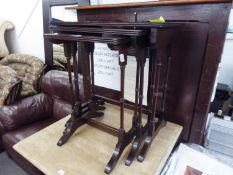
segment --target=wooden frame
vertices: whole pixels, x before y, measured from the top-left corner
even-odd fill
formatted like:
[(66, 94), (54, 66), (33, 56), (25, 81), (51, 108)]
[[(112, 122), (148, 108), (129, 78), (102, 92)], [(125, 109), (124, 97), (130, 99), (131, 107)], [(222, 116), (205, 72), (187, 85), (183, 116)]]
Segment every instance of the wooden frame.
[[(230, 0), (162, 0), (153, 2), (147, 2), (129, 3), (111, 4), (103, 5), (99, 5), (87, 6), (83, 5), (76, 7), (68, 7), (65, 9), (75, 9), (79, 10), (94, 9), (100, 9), (117, 8), (124, 8), (141, 7), (153, 6), (170, 5), (180, 5), (197, 4), (203, 4), (220, 3), (227, 3), (232, 1)], [(79, 2), (83, 2), (82, 0)]]

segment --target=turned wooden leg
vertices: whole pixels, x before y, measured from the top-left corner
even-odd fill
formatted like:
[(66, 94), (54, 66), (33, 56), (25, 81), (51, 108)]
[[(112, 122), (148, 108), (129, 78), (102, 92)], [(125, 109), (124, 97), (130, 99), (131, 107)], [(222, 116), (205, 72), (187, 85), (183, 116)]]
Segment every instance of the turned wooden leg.
[[(63, 135), (59, 140), (57, 144), (59, 146), (61, 146), (68, 141), (68, 140), (76, 130), (79, 127), (86, 122), (85, 120), (81, 118), (82, 110), (81, 105), (81, 101), (79, 97), (79, 91), (78, 72), (78, 61), (76, 56), (77, 48), (77, 43), (64, 43), (64, 52), (68, 62), (68, 72), (70, 85), (70, 89), (73, 94), (74, 99), (72, 100), (73, 102), (73, 111), (71, 115), (71, 118), (66, 122), (65, 126), (65, 130), (63, 133)], [(71, 68), (70, 63), (71, 53), (73, 57), (74, 69), (74, 78), (75, 88), (74, 90), (73, 83), (71, 73)]]
[(102, 101), (97, 100), (97, 98), (95, 96), (95, 83), (94, 78), (95, 80), (94, 75), (94, 45), (93, 43), (91, 50), (90, 48), (90, 53), (91, 69), (91, 98), (93, 102), (94, 100), (95, 106), (95, 110), (97, 111), (102, 110), (100, 111), (105, 110), (104, 103), (100, 102)]
[[(151, 109), (152, 108), (151, 118), (148, 117), (147, 135), (143, 146), (141, 150), (139, 155), (138, 155), (137, 159), (142, 162), (144, 159), (149, 149), (155, 135), (155, 130), (159, 129), (158, 128), (157, 124), (156, 126), (155, 114), (156, 116), (157, 103), (159, 92), (160, 73), (161, 71), (161, 56), (158, 52), (157, 61), (154, 61), (153, 81), (152, 84), (151, 89), (152, 87), (152, 103)], [(156, 51), (154, 50), (153, 50), (154, 52)]]
[(150, 74), (149, 72), (148, 82), (147, 97), (147, 104), (148, 116), (148, 120), (149, 122), (152, 118), (152, 109), (153, 97), (152, 99), (154, 88), (155, 88), (153, 83), (154, 79), (153, 78), (155, 74), (155, 68), (154, 64), (155, 66), (156, 52), (154, 51), (150, 51), (149, 64), (149, 70)]
[(107, 165), (105, 169), (105, 173), (108, 174), (110, 174), (117, 163), (122, 154), (126, 147), (130, 144), (133, 139), (135, 135), (135, 131), (133, 128), (128, 132), (126, 134), (124, 130), (120, 130), (119, 133), (120, 131), (120, 139), (119, 139), (112, 156)]
[[(143, 140), (144, 135), (145, 131), (142, 125), (142, 116), (143, 100), (143, 96), (144, 78), (144, 69), (146, 60), (145, 53), (145, 49), (141, 48), (138, 48), (136, 52), (137, 64), (139, 63), (140, 73), (138, 79), (139, 77), (139, 96), (137, 97), (135, 99), (135, 111), (137, 111), (137, 113), (133, 120), (137, 122), (133, 122), (133, 124), (136, 129), (136, 136), (132, 144), (131, 150), (125, 162), (125, 164), (129, 166), (133, 161), (137, 155)], [(137, 85), (137, 79), (136, 82), (136, 89), (138, 88)], [(137, 107), (137, 101), (139, 101), (139, 105)], [(137, 96), (137, 94), (135, 95)]]
[(127, 53), (125, 50), (124, 54), (120, 54), (119, 62), (121, 71), (121, 88), (120, 92), (121, 96), (120, 103), (120, 126), (119, 133), (118, 142), (116, 145), (114, 152), (105, 169), (105, 173), (109, 174), (112, 171), (119, 159), (127, 145), (131, 142), (134, 136), (133, 130), (127, 133), (125, 133), (124, 124), (124, 89), (125, 71), (125, 66), (127, 63), (127, 57), (126, 53)]
[(146, 156), (153, 141), (155, 136), (157, 135), (160, 130), (160, 129), (166, 125), (166, 121), (161, 121), (157, 122), (150, 122), (148, 125), (148, 133), (145, 140), (144, 144), (140, 152), (140, 153), (137, 158), (139, 160), (137, 161), (143, 162)]
[(165, 77), (163, 84), (163, 90), (162, 94), (163, 94), (161, 102), (161, 109), (159, 115), (158, 114), (159, 120), (164, 120), (165, 105), (167, 92), (168, 84), (169, 75), (170, 69), (170, 65), (172, 57), (171, 56), (171, 45), (169, 45), (166, 52), (166, 62), (165, 67), (166, 65), (165, 73), (164, 77)]
[(136, 121), (137, 123), (139, 109), (138, 108), (139, 92), (139, 81), (140, 77), (139, 75), (141, 66), (140, 68), (140, 64), (138, 60), (137, 62), (136, 73), (136, 78), (135, 93), (135, 102), (134, 109), (135, 107), (134, 111), (134, 115), (133, 118), (132, 127), (135, 126), (136, 126)]
[[(83, 79), (84, 85), (84, 89), (85, 99), (86, 99), (88, 103), (89, 111), (87, 115), (86, 116), (87, 118), (91, 118), (100, 117), (104, 115), (104, 113), (102, 112), (98, 112), (97, 104), (95, 103), (94, 98), (94, 90), (91, 81), (92, 79), (90, 75), (91, 70), (90, 69), (90, 54), (93, 60), (94, 43), (82, 43), (78, 45), (80, 46), (80, 48), (82, 51), (80, 56), (79, 59), (81, 59)], [(92, 68), (92, 71), (94, 71), (94, 63)]]
[(170, 63), (171, 58), (170, 55), (170, 45), (166, 53), (165, 52), (161, 50), (160, 54), (158, 54), (158, 57), (161, 58), (163, 54), (166, 55), (166, 65), (165, 73), (164, 77), (165, 77), (163, 85), (163, 94), (161, 102), (161, 109), (157, 123), (155, 120), (155, 116), (157, 104), (157, 100), (159, 93), (159, 86), (158, 88), (159, 83), (160, 69), (161, 65), (159, 64), (157, 64), (156, 74), (155, 76), (156, 78), (155, 83), (155, 94), (153, 94), (153, 98), (152, 102), (153, 106), (152, 119), (148, 124), (148, 133), (144, 144), (138, 157), (138, 159), (141, 163), (144, 160), (147, 153), (152, 143), (154, 138), (158, 133), (160, 129), (166, 125), (166, 121), (164, 120), (165, 100), (167, 91), (168, 75), (169, 77)]
[(63, 131), (63, 135), (59, 140), (57, 144), (59, 146), (61, 146), (69, 140), (69, 139), (78, 128), (87, 122), (87, 119), (83, 118), (78, 119), (74, 119), (74, 118), (73, 114), (74, 116), (73, 112), (71, 115), (71, 119), (69, 123), (66, 124), (66, 127), (64, 133)]

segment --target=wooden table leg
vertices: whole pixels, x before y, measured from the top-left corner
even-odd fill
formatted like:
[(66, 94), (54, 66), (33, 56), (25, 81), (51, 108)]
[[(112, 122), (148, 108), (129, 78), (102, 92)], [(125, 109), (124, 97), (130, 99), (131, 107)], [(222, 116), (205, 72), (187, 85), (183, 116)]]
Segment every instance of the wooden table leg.
[(94, 101), (96, 105), (96, 111), (103, 110), (105, 110), (105, 107), (102, 105), (104, 105), (103, 101), (102, 101), (95, 97), (95, 82), (94, 78), (95, 80), (94, 75), (94, 43), (90, 44), (90, 54), (91, 70), (91, 97), (92, 101)]
[[(146, 48), (137, 48), (136, 51), (137, 70), (136, 81), (136, 88), (135, 93), (136, 91), (135, 102), (135, 111), (133, 119), (133, 127), (135, 127), (136, 131), (136, 136), (132, 144), (132, 146), (129, 154), (125, 162), (125, 163), (127, 166), (131, 165), (131, 164), (137, 155), (141, 145), (144, 137), (145, 137), (145, 129), (142, 124), (142, 117), (143, 101), (143, 97), (144, 77), (144, 70), (146, 59)], [(139, 96), (138, 93), (138, 89), (139, 91)], [(139, 101), (139, 106), (138, 104)], [(139, 85), (138, 83), (139, 81)]]
[(114, 152), (105, 169), (105, 173), (110, 174), (113, 169), (121, 156), (124, 150), (131, 142), (135, 135), (135, 131), (132, 127), (130, 131), (126, 133), (124, 127), (124, 89), (125, 71), (125, 66), (127, 63), (127, 52), (126, 50), (122, 53), (124, 54), (120, 54), (119, 62), (121, 71), (121, 87), (120, 94), (121, 92), (120, 107), (120, 127), (119, 131), (118, 142), (116, 145)]
[(161, 102), (161, 108), (158, 114), (158, 117), (161, 119), (159, 120), (164, 120), (165, 105), (167, 92), (168, 84), (169, 75), (170, 67), (170, 63), (172, 58), (171, 55), (171, 46), (170, 44), (167, 48), (166, 52), (163, 54), (166, 54), (166, 66), (164, 78), (162, 94), (163, 94)]
[(94, 64), (90, 70), (90, 55), (93, 55), (94, 45), (94, 43), (90, 43), (84, 42), (82, 43), (80, 43), (79, 46), (82, 51), (80, 57), (79, 55), (79, 59), (81, 59), (83, 79), (84, 89), (85, 98), (88, 102), (89, 111), (87, 115), (86, 114), (86, 118), (91, 118), (100, 117), (104, 115), (104, 113), (102, 112), (97, 111), (101, 109), (103, 108), (98, 108), (96, 103), (94, 99), (94, 94), (91, 93), (94, 91), (93, 86), (94, 88), (94, 83), (92, 88), (91, 76), (90, 75), (91, 69), (94, 71)]
[[(71, 114), (71, 118), (66, 122), (65, 129), (63, 133), (63, 135), (59, 140), (57, 144), (59, 146), (61, 146), (68, 141), (68, 140), (76, 130), (78, 128), (85, 123), (86, 123), (86, 119), (82, 118), (81, 119), (82, 112), (81, 101), (79, 97), (79, 91), (78, 72), (78, 61), (76, 57), (77, 47), (77, 43), (64, 43), (64, 52), (68, 62), (68, 71), (70, 86), (71, 86), (70, 89), (73, 94), (74, 99), (72, 100), (73, 102), (73, 110)], [(75, 88), (74, 90), (73, 83), (71, 74), (70, 61), (71, 55), (73, 56), (74, 68), (74, 78)]]
[(163, 55), (163, 51), (159, 50), (155, 51), (156, 50), (153, 50), (154, 54), (156, 51), (157, 55), (156, 58), (152, 58), (152, 59), (156, 59), (156, 61), (154, 61), (153, 79), (152, 86), (150, 87), (154, 88), (152, 90), (153, 94), (152, 99), (151, 105), (152, 103), (152, 111), (151, 118), (148, 117), (147, 134), (144, 144), (137, 158), (141, 163), (144, 160), (147, 153), (152, 143), (154, 138), (157, 134), (161, 127), (162, 127), (166, 124), (165, 123), (162, 119), (156, 122), (155, 116), (156, 117), (157, 102), (158, 98), (160, 92), (159, 91), (160, 78), (161, 68), (162, 65), (161, 60)]

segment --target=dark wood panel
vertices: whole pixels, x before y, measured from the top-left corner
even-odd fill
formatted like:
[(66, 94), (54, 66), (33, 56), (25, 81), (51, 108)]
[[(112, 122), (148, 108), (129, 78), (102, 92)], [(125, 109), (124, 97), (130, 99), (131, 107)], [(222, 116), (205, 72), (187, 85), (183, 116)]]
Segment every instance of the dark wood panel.
[[(201, 0), (199, 1), (193, 0), (184, 2), (188, 5), (185, 5), (183, 0), (172, 1), (164, 1), (156, 2), (157, 5), (133, 4), (128, 4), (126, 9), (125, 4), (108, 6), (104, 10), (99, 6), (92, 9), (84, 9), (87, 8), (93, 8), (91, 7), (83, 7), (83, 10), (78, 10), (78, 15), (79, 21), (93, 20), (110, 21), (116, 20), (128, 22), (136, 21), (134, 13), (137, 12), (137, 19), (140, 21), (145, 21), (163, 16), (165, 19), (176, 20), (186, 20), (200, 22), (200, 24), (187, 25), (185, 30), (179, 37), (186, 42), (193, 39), (191, 44), (184, 45), (181, 47), (182, 43), (178, 43), (173, 49), (173, 56), (169, 89), (167, 99), (168, 103), (167, 107), (167, 116), (169, 120), (181, 124), (185, 127), (182, 138), (183, 140), (197, 143), (201, 143), (202, 138), (211, 95), (217, 70), (223, 47), (230, 9), (231, 7), (231, 0)], [(52, 0), (43, 0), (44, 18), (44, 31), (47, 32), (49, 21), (49, 5)], [(106, 95), (112, 98), (117, 99), (119, 96), (117, 91), (112, 91), (108, 89), (107, 94), (103, 93), (106, 89), (100, 87), (96, 88), (100, 95)], [(48, 43), (45, 39), (45, 53), (47, 62), (50, 63), (52, 59), (50, 55), (52, 52), (52, 48), (48, 47)], [(89, 3), (89, 1), (79, 0), (79, 5), (85, 5)], [(63, 1), (59, 0), (52, 5), (59, 4)], [(204, 47), (206, 37), (208, 37), (206, 46)], [(180, 53), (175, 50), (183, 47), (180, 52)], [(173, 61), (178, 58), (179, 62)], [(176, 5), (171, 3), (177, 3)]]
[[(198, 91), (203, 62), (205, 54), (207, 38), (208, 38), (208, 31), (209, 27), (208, 23), (190, 23), (181, 31), (174, 42), (175, 43), (172, 52), (171, 68), (169, 77), (168, 90), (166, 102), (166, 116), (168, 120), (181, 125), (184, 126), (183, 139), (187, 141), (188, 140), (195, 104), (196, 99)], [(200, 28), (202, 32), (199, 32)]]
[[(197, 21), (194, 23), (187, 25), (185, 30), (177, 37), (184, 41), (179, 44), (178, 39), (173, 52), (173, 57), (171, 71), (169, 90), (167, 97), (167, 110), (166, 115), (168, 120), (180, 124), (185, 127), (182, 138), (185, 141), (191, 141), (197, 143), (201, 143), (202, 136), (209, 104), (220, 56), (222, 52), (224, 38), (231, 4), (229, 3), (218, 3), (216, 4), (201, 4), (189, 5), (167, 6), (144, 7), (120, 8), (111, 8), (103, 10), (99, 9), (85, 10), (78, 11), (78, 15), (79, 21), (94, 21), (98, 20), (103, 21), (116, 20), (129, 22), (135, 21), (135, 12), (137, 12), (137, 17), (138, 21), (145, 21), (163, 16), (165, 19), (174, 20), (178, 20)], [(217, 51), (213, 52), (209, 49), (209, 45), (214, 45)], [(116, 92), (112, 91), (113, 95)]]
[(201, 143), (203, 139), (203, 135), (204, 133), (207, 116), (208, 111), (215, 81), (219, 63), (220, 62), (227, 28), (228, 24), (228, 20), (231, 7), (231, 4), (224, 4), (214, 7), (212, 5), (212, 10), (216, 10), (211, 15), (209, 22), (209, 35), (207, 49), (205, 54), (205, 58), (203, 66), (203, 69), (199, 85), (199, 89), (196, 103), (194, 112), (192, 125), (189, 138), (189, 142), (194, 142)]

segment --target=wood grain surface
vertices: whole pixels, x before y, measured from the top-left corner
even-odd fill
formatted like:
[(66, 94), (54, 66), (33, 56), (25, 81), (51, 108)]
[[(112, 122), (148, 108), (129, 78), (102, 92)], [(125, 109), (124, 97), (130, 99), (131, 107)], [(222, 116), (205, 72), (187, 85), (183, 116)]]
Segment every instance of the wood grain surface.
[(154, 6), (171, 5), (179, 5), (194, 4), (198, 4), (215, 3), (230, 3), (233, 1), (231, 0), (165, 0), (163, 1), (146, 2), (132, 3), (125, 3), (119, 4), (101, 5), (83, 6), (76, 6), (66, 7), (66, 9), (74, 9), (78, 10), (93, 9), (99, 9), (114, 8), (118, 8), (137, 7), (150, 6)]

